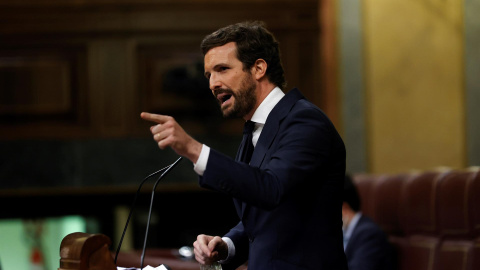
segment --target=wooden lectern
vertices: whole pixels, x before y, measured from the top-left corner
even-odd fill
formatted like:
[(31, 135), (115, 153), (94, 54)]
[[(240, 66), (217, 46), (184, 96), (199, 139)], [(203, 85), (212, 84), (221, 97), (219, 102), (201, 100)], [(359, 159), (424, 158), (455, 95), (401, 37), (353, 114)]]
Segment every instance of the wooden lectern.
[[(112, 253), (109, 249), (111, 242), (110, 238), (102, 234), (91, 234), (79, 232), (75, 232), (64, 237), (61, 243), (60, 250), (60, 266), (57, 270), (117, 270)], [(198, 263), (195, 260), (181, 259), (177, 250), (173, 251), (168, 249), (155, 249), (149, 251), (145, 259), (145, 264), (155, 266), (163, 264), (173, 270), (197, 270), (200, 268)], [(140, 256), (141, 251), (123, 253), (117, 262), (119, 266), (126, 265), (129, 267), (140, 267), (138, 260)], [(247, 265), (237, 268), (237, 270), (247, 270)]]
[[(112, 252), (109, 249), (111, 242), (110, 238), (102, 234), (92, 234), (76, 232), (64, 237), (61, 243), (60, 250), (60, 266), (57, 270), (117, 270), (117, 266), (114, 261)], [(178, 250), (162, 249), (148, 250), (145, 259), (145, 265), (158, 266), (162, 264), (169, 267), (173, 270), (199, 270), (199, 265), (196, 261), (189, 259), (181, 259)], [(117, 262), (118, 266), (140, 267), (140, 257), (141, 251), (133, 251), (131, 252), (122, 253)]]
[(61, 243), (60, 252), (60, 266), (57, 270), (117, 270), (117, 268), (108, 247), (111, 245), (111, 240), (106, 236), (102, 234), (90, 234), (78, 232), (74, 232), (64, 237)]

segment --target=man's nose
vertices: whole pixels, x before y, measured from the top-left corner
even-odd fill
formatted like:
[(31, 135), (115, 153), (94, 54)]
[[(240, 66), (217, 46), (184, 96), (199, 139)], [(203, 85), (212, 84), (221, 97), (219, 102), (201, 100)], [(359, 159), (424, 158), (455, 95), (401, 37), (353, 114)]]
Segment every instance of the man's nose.
[(218, 77), (213, 74), (212, 74), (209, 79), (209, 85), (211, 90), (215, 90), (216, 89), (221, 88), (221, 83)]

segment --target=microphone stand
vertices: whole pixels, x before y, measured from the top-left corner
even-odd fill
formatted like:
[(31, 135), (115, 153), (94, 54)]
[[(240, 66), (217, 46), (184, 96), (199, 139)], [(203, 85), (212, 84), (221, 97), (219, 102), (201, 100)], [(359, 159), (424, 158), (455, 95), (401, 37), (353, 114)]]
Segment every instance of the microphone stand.
[[(121, 248), (125, 234), (135, 206), (137, 198), (141, 189), (141, 188), (146, 181), (153, 176), (163, 172), (159, 178), (157, 180), (154, 186), (154, 188), (152, 192), (154, 192), (156, 186), (162, 177), (182, 159), (182, 157), (179, 157), (174, 163), (167, 166), (157, 171), (152, 173), (143, 179), (137, 190), (132, 204), (130, 208), (130, 210), (124, 229), (120, 240), (117, 248), (114, 260), (115, 265), (116, 265), (119, 252)], [(153, 198), (153, 193), (152, 195), (147, 226), (147, 236), (148, 232), (148, 226), (150, 221), (150, 217), (152, 208)], [(141, 269), (143, 269), (143, 258), (145, 249), (145, 245), (144, 246), (142, 256), (142, 265)], [(145, 242), (146, 244), (146, 236), (145, 237)]]
[(166, 170), (162, 173), (156, 181), (152, 190), (150, 205), (147, 222), (146, 231), (144, 239), (144, 244), (141, 257), (141, 268), (139, 269), (143, 269), (144, 259), (148, 234), (150, 222), (154, 196), (155, 192), (155, 190), (158, 184), (165, 174), (166, 175), (182, 158), (183, 157), (179, 157), (174, 163), (168, 166)]

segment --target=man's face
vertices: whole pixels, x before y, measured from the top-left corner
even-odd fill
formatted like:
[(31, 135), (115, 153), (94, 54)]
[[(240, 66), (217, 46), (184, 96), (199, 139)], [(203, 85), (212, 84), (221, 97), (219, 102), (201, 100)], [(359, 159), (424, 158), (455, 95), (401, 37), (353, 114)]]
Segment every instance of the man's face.
[(342, 218), (343, 224), (342, 229), (345, 231), (350, 221), (350, 217), (349, 213), (353, 212), (352, 211), (348, 203), (344, 202), (343, 201), (342, 208)]
[(253, 110), (256, 103), (256, 83), (250, 70), (244, 71), (242, 62), (237, 58), (236, 51), (236, 44), (233, 42), (221, 46), (213, 48), (206, 53), (204, 60), (205, 75), (209, 81), (210, 88), (220, 105), (224, 117), (243, 117), (248, 114)]

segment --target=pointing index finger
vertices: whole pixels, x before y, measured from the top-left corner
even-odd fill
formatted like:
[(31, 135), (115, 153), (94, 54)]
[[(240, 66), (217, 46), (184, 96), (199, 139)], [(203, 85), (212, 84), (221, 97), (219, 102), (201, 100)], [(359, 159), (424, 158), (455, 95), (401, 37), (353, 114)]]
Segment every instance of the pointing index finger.
[(166, 122), (167, 121), (167, 117), (164, 115), (155, 114), (144, 112), (142, 112), (140, 116), (141, 116), (142, 119), (153, 122), (160, 124), (162, 124)]

